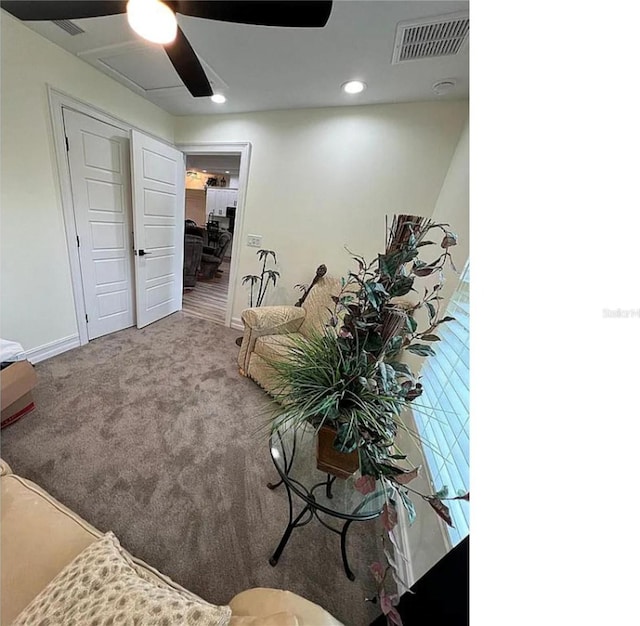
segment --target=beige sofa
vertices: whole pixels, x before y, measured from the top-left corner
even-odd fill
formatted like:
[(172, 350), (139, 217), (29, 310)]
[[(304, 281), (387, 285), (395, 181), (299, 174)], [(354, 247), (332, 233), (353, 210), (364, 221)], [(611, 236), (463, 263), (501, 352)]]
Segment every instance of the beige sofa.
[(245, 309), (241, 314), (244, 325), (244, 334), (238, 358), (238, 363), (241, 373), (250, 377), (268, 392), (274, 392), (276, 387), (273, 368), (268, 364), (268, 360), (278, 360), (285, 357), (295, 338), (305, 337), (314, 332), (323, 332), (326, 325), (335, 306), (331, 296), (337, 296), (341, 290), (341, 281), (326, 275), (317, 281), (301, 307), (287, 306), (268, 306)]
[[(10, 467), (0, 459), (1, 492), (1, 626), (8, 626), (54, 578), (89, 547), (99, 541), (104, 535), (56, 500), (34, 483), (12, 473)], [(309, 601), (290, 592), (272, 589), (250, 589), (235, 596), (229, 603), (231, 610), (230, 626), (342, 626), (339, 622), (323, 609)], [(127, 558), (141, 578), (171, 592), (177, 592), (196, 601), (204, 602), (150, 566), (126, 553)], [(64, 618), (61, 622), (49, 621), (50, 626), (65, 622)]]

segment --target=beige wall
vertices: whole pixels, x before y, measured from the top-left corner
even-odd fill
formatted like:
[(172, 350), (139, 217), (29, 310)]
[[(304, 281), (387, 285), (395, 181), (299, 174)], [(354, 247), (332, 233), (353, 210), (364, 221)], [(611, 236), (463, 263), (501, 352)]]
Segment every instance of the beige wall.
[[(77, 334), (69, 265), (51, 133), (46, 84), (96, 106), (130, 123), (168, 140), (173, 141), (173, 117), (72, 55), (27, 28), (3, 12), (1, 16), (1, 150), (0, 237), (1, 337), (20, 341), (27, 350)], [(32, 171), (39, 172), (35, 180)]]
[[(177, 117), (175, 129), (175, 143), (250, 141), (252, 146), (244, 225), (241, 234), (239, 276), (257, 272), (255, 249), (245, 246), (248, 233), (263, 235), (263, 247), (277, 251), (282, 278), (278, 288), (271, 296), (270, 303), (294, 303), (299, 294), (292, 289), (295, 284), (310, 281), (318, 264), (326, 263), (331, 274), (343, 275), (351, 266), (348, 253), (342, 248), (346, 244), (354, 251), (371, 258), (383, 248), (385, 235), (384, 217), (395, 212), (417, 212), (430, 217), (433, 212), (467, 118), (467, 102), (425, 102), (417, 103), (284, 111), (236, 115)], [(231, 315), (237, 319), (249, 300), (245, 288), (238, 287)]]
[[(441, 223), (449, 223), (452, 230), (458, 235), (458, 244), (450, 249), (457, 271), (461, 273), (469, 257), (470, 246), (469, 225), (469, 127), (467, 122), (458, 143), (438, 198), (433, 216), (434, 220)], [(458, 282), (454, 273), (449, 271), (448, 278), (442, 291), (443, 297), (448, 300), (457, 287)]]
[[(248, 233), (263, 235), (263, 246), (277, 251), (282, 279), (270, 302), (295, 302), (299, 295), (292, 286), (310, 280), (318, 264), (326, 262), (332, 274), (343, 274), (352, 266), (344, 246), (370, 257), (383, 248), (385, 214), (414, 211), (430, 216), (437, 204), (446, 204), (442, 188), (467, 118), (467, 102), (431, 102), (285, 111), (236, 115), (173, 117), (2, 13), (2, 125), (1, 260), (2, 300), (0, 333), (32, 349), (77, 333), (70, 275), (49, 118), (46, 83), (149, 132), (177, 143), (251, 141), (252, 150), (238, 278), (258, 269), (255, 250), (244, 245)], [(231, 316), (237, 319), (249, 300), (245, 289), (238, 286)], [(37, 185), (28, 172), (39, 171)]]

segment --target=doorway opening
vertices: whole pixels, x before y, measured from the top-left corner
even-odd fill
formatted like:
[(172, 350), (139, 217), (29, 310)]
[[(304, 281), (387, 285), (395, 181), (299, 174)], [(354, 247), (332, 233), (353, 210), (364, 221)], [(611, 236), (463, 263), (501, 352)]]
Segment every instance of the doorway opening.
[(230, 289), (232, 282), (232, 258), (237, 236), (238, 197), (240, 185), (241, 154), (212, 152), (204, 154), (186, 153), (185, 192), (185, 230), (184, 253), (183, 313), (208, 320), (227, 326), (231, 306)]

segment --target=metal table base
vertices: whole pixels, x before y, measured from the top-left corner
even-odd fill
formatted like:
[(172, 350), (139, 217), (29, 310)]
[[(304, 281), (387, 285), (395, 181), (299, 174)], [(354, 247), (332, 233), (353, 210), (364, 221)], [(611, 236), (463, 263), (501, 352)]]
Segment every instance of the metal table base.
[(275, 567), (294, 529), (308, 524), (314, 517), (330, 531), (340, 535), (341, 539), (341, 552), (343, 564), (346, 575), (351, 581), (355, 581), (355, 576), (349, 566), (346, 549), (346, 539), (348, 530), (353, 520), (346, 520), (341, 529), (337, 529), (325, 522), (319, 515), (319, 511), (312, 503), (315, 499), (313, 492), (320, 487), (324, 487), (328, 498), (331, 498), (331, 488), (336, 477), (327, 474), (327, 479), (316, 484), (309, 490), (297, 481), (288, 476), (288, 480), (294, 482), (307, 493), (310, 502), (306, 502), (300, 514), (294, 518), (293, 498), (288, 483), (282, 479), (276, 484), (268, 483), (268, 488), (274, 490), (284, 482), (287, 492), (289, 507), (289, 521), (281, 540), (275, 551), (269, 560), (270, 564)]

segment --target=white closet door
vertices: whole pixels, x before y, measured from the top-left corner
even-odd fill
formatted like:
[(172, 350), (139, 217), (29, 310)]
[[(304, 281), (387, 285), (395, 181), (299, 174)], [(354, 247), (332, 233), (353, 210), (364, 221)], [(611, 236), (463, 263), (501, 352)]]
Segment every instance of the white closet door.
[(73, 202), (85, 307), (88, 338), (92, 339), (135, 325), (131, 201), (129, 163), (129, 136), (127, 132), (80, 113), (64, 108), (63, 115), (67, 142)]
[(182, 153), (174, 148), (136, 131), (131, 131), (131, 149), (135, 258), (137, 327), (141, 328), (182, 309), (183, 255), (185, 180), (185, 167)]

